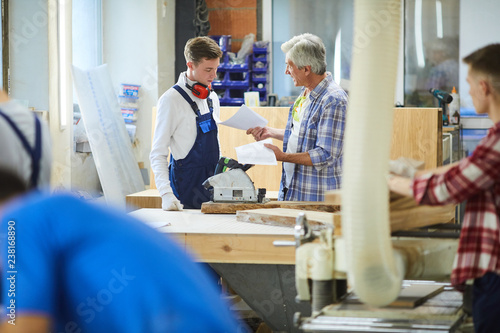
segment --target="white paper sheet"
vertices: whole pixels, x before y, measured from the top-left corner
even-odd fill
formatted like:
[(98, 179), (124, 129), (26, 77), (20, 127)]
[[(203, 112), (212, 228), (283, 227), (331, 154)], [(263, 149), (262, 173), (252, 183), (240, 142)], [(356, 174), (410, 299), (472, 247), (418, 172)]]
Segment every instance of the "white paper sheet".
[(218, 124), (227, 126), (243, 130), (247, 130), (250, 128), (259, 127), (263, 127), (267, 125), (268, 121), (263, 117), (255, 112), (245, 105), (242, 105), (240, 108), (233, 116), (226, 120), (221, 122), (219, 119), (215, 119)]
[(272, 139), (269, 138), (264, 140), (241, 146), (235, 148), (237, 155), (237, 159), (239, 163), (244, 164), (267, 165), (277, 165), (277, 161), (274, 152), (270, 149), (265, 147), (264, 143), (272, 144)]

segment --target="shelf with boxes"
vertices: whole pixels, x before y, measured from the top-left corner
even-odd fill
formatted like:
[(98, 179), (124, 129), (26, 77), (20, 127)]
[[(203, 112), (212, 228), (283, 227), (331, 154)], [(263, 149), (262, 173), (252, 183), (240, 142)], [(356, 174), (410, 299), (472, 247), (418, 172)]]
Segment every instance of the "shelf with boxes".
[(251, 91), (251, 74), (252, 56), (248, 55), (242, 59), (237, 58), (233, 53), (226, 53), (221, 60), (221, 63), (218, 69), (218, 79), (212, 83), (212, 87), (218, 94), (221, 106), (239, 106), (244, 104), (244, 92)]
[(140, 85), (121, 83), (121, 93), (122, 94), (118, 95), (121, 112), (123, 118), (130, 138), (133, 143), (135, 137), (136, 127), (135, 122), (137, 121), (139, 106), (138, 107), (139, 99), (139, 91), (141, 86)]
[(237, 58), (235, 54), (230, 52), (231, 38), (230, 34), (225, 36), (209, 36), (216, 41), (217, 41), (223, 53), (218, 70), (218, 78), (212, 82), (212, 87), (218, 94), (221, 106), (239, 106), (244, 103), (244, 92), (255, 91), (259, 92), (259, 99), (261, 104), (267, 102), (267, 97), (269, 85), (269, 41), (260, 41), (253, 43), (252, 48), (253, 53), (241, 58)]
[(269, 46), (269, 41), (258, 41), (253, 44), (252, 76), (252, 84), (251, 91), (258, 91), (261, 103), (267, 101), (268, 88), (269, 84), (269, 65), (270, 61)]

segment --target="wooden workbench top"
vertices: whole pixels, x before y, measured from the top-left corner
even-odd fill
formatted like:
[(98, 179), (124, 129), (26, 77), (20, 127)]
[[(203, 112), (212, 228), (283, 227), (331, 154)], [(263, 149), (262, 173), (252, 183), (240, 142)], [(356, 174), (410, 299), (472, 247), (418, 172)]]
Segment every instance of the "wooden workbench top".
[(128, 214), (146, 222), (162, 224), (168, 225), (158, 228), (159, 232), (170, 233), (179, 233), (218, 234), (271, 235), (294, 235), (294, 229), (286, 227), (273, 226), (237, 221), (236, 216), (227, 214), (203, 214), (200, 210), (188, 209), (181, 211), (164, 211), (161, 209), (151, 209), (145, 208), (134, 211)]
[(150, 224), (166, 225), (156, 229), (160, 232), (173, 235), (179, 241), (186, 251), (194, 255), (198, 261), (210, 263), (234, 263), (257, 264), (295, 264), (295, 247), (275, 247), (272, 243), (276, 240), (294, 241), (294, 229), (292, 228), (264, 225), (237, 221), (235, 215), (220, 214), (202, 214), (200, 210), (166, 211), (159, 209), (139, 209), (128, 214)]

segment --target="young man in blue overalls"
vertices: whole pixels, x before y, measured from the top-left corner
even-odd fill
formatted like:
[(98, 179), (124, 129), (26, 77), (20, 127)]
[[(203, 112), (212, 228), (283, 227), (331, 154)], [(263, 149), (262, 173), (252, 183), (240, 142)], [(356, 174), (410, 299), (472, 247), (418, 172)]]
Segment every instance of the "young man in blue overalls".
[(219, 150), (217, 125), (214, 120), (214, 115), (220, 116), (220, 104), (216, 93), (211, 90), (210, 86), (212, 81), (216, 78), (222, 52), (216, 42), (208, 37), (198, 37), (187, 41), (184, 52), (187, 64), (187, 71), (180, 74), (177, 84), (165, 92), (158, 101), (156, 124), (152, 149), (150, 156), (151, 166), (155, 176), (156, 185), (162, 198), (162, 209), (167, 210), (180, 210), (187, 208), (199, 209), (202, 203), (210, 200), (210, 194), (201, 184), (213, 174), (220, 155)]

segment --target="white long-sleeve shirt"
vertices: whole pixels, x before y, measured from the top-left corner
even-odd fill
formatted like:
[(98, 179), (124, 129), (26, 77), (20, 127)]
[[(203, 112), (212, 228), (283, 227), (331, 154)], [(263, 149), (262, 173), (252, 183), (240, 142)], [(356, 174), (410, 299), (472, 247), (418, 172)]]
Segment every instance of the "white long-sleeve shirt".
[[(170, 151), (176, 161), (185, 158), (193, 146), (197, 136), (196, 116), (190, 105), (186, 101), (179, 92), (170, 87), (159, 99), (157, 105), (157, 112), (155, 130), (150, 158), (151, 166), (154, 173), (156, 186), (161, 196), (167, 193), (172, 193), (169, 179), (168, 164), (168, 158)], [(184, 71), (180, 75), (177, 83), (198, 106), (201, 114), (205, 114), (209, 112), (207, 101), (194, 96), (185, 84), (187, 80), (188, 84), (192, 86), (195, 82), (188, 80)], [(213, 111), (215, 117), (220, 118), (220, 104), (216, 92), (211, 92), (210, 97), (213, 103)]]
[[(12, 172), (19, 176), (28, 186), (32, 173), (32, 159), (24, 147), (21, 141), (8, 122), (2, 117), (0, 117), (0, 141), (2, 144), (0, 151), (0, 167)], [(10, 118), (16, 125), (25, 137), (32, 149), (35, 147), (35, 115), (25, 107), (13, 101), (8, 101), (0, 104), (0, 110)], [(38, 179), (38, 188), (42, 188), (50, 186), (50, 182), (52, 155), (50, 133), (47, 125), (44, 121), (40, 119), (41, 125), (41, 150), (40, 167)]]

